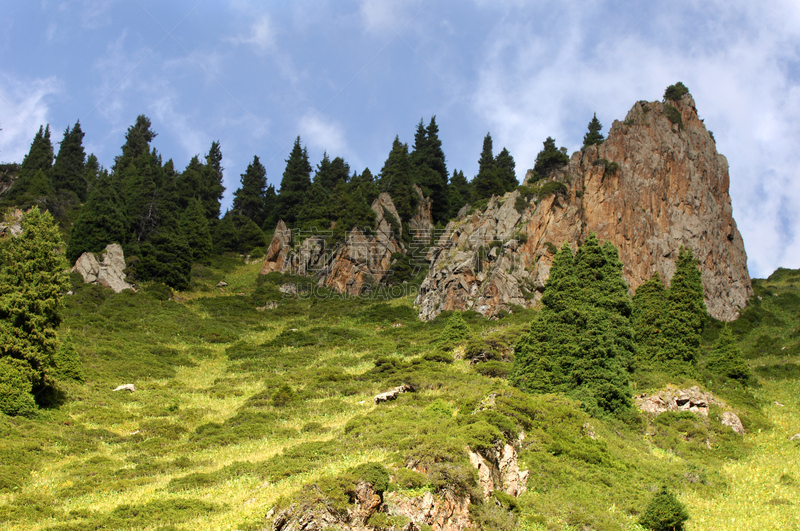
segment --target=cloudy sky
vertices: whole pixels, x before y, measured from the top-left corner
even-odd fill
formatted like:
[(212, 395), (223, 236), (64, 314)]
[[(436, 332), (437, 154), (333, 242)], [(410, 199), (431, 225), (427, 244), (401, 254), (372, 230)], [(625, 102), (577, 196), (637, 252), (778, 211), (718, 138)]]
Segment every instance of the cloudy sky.
[(153, 145), (181, 168), (219, 139), (223, 150), (227, 206), (247, 164), (257, 154), (267, 168), (269, 181), (278, 187), (290, 146), (299, 134), (316, 164), (326, 152), (346, 159), (353, 169), (379, 171), (396, 135), (411, 145), (416, 124), (436, 115), (449, 169), (462, 169), (469, 178), (475, 174), (483, 136), (491, 131), (496, 149), (510, 148), (521, 178), (549, 134), (572, 151), (578, 149), (593, 111), (607, 128), (623, 116), (636, 100), (660, 100), (665, 87), (681, 79), (694, 95), (700, 113), (729, 161), (734, 215), (745, 240), (751, 275), (762, 278), (778, 267), (800, 268), (800, 2), (793, 0), (659, 0), (462, 0), (173, 1), (153, 0), (0, 1), (0, 161), (21, 161), (40, 124), (51, 123), (54, 143), (78, 119), (86, 135), (85, 146), (108, 168), (124, 141), (124, 134), (139, 113), (149, 116), (158, 135)]

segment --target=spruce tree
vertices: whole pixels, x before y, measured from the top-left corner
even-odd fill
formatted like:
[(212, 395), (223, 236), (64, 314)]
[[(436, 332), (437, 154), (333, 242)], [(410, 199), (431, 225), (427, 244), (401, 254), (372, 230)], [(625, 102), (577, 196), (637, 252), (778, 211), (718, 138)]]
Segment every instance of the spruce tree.
[(254, 156), (254, 158), (240, 178), (241, 185), (239, 189), (234, 192), (232, 208), (233, 211), (252, 220), (259, 226), (263, 224), (266, 218), (265, 206), (265, 197), (267, 186), (266, 170), (260, 162), (258, 156)]
[(638, 287), (633, 298), (633, 307), (631, 318), (637, 349), (637, 356), (640, 368), (654, 368), (653, 364), (662, 359), (662, 351), (664, 347), (663, 328), (667, 305), (667, 292), (659, 274), (655, 272), (649, 279)]
[(308, 230), (316, 232), (325, 231), (329, 229), (332, 222), (330, 209), (334, 206), (331, 200), (334, 191), (327, 191), (320, 183), (316, 182), (311, 185), (305, 197), (303, 204), (300, 206), (296, 221), (296, 225), (303, 230)]
[(132, 267), (134, 276), (140, 280), (161, 282), (177, 290), (186, 290), (189, 286), (192, 261), (192, 253), (186, 241), (180, 232), (164, 229), (150, 235), (149, 239), (139, 246), (141, 256), (139, 261)]
[(347, 183), (339, 182), (332, 196), (332, 216), (335, 220), (334, 233), (334, 240), (342, 240), (351, 229), (357, 227), (370, 231), (374, 225), (376, 215), (363, 195), (361, 188), (357, 183)]
[(626, 377), (632, 366), (634, 347), (629, 318), (631, 307), (616, 248), (610, 244), (601, 246), (593, 233), (574, 256), (566, 243), (555, 257), (542, 300), (542, 308), (532, 322), (530, 331), (518, 343), (512, 376), (513, 383), (526, 391), (566, 393), (582, 401), (585, 409), (595, 415), (613, 415), (626, 419), (630, 413), (631, 401)]
[(277, 204), (277, 195), (273, 185), (269, 185), (265, 191), (264, 200), (264, 221), (262, 224), (262, 230), (267, 231), (272, 231), (277, 223), (278, 221), (276, 214)]
[(736, 380), (743, 384), (747, 385), (751, 378), (751, 373), (749, 368), (743, 357), (741, 350), (729, 327), (726, 324), (721, 330), (717, 339), (714, 344), (712, 352), (709, 355), (706, 368), (713, 373), (728, 379)]
[(484, 139), (482, 151), (479, 160), (479, 170), (472, 183), (472, 200), (477, 201), (490, 198), (493, 195), (501, 195), (505, 193), (506, 188), (498, 173), (495, 159), (493, 153), (493, 142), (490, 134), (488, 132)]
[(378, 186), (369, 168), (365, 168), (363, 172), (360, 175), (354, 174), (349, 183), (351, 185), (351, 189), (359, 191), (368, 205), (371, 205), (380, 193)]
[(96, 156), (92, 153), (87, 158), (84, 167), (84, 178), (87, 188), (84, 200), (89, 194), (94, 186), (101, 172), (106, 171), (100, 165)]
[(588, 125), (588, 132), (585, 134), (583, 142), (583, 149), (591, 145), (599, 145), (604, 141), (604, 137), (601, 132), (602, 130), (602, 125), (597, 118), (595, 113), (592, 119)]
[(307, 149), (302, 148), (299, 135), (295, 141), (289, 157), (286, 161), (287, 165), (283, 175), (277, 201), (276, 216), (279, 220), (283, 220), (288, 226), (292, 226), (296, 221), (305, 197), (311, 185), (311, 166), (309, 162)]
[(509, 151), (504, 147), (495, 159), (495, 170), (497, 173), (497, 178), (503, 186), (505, 192), (512, 192), (519, 184), (516, 177), (515, 168), (515, 162)]
[(455, 218), (461, 208), (469, 202), (471, 195), (471, 188), (470, 184), (465, 177), (462, 170), (454, 170), (448, 186), (449, 204), (450, 209), (448, 215), (449, 219)]
[(690, 518), (684, 506), (666, 487), (662, 487), (660, 491), (655, 494), (653, 498), (644, 511), (639, 520), (640, 525), (652, 531), (683, 531), (685, 522)]
[(220, 213), (220, 202), (223, 196), (225, 189), (223, 182), (223, 173), (224, 169), (221, 165), (222, 155), (219, 141), (213, 141), (208, 153), (205, 158), (205, 164), (201, 173), (196, 196), (204, 205), (208, 221), (213, 224), (219, 219)]
[(73, 262), (84, 252), (100, 252), (110, 243), (126, 244), (126, 227), (121, 202), (108, 174), (104, 171), (99, 177), (70, 232), (70, 238), (66, 253), (68, 261)]
[(18, 177), (7, 194), (7, 199), (16, 203), (21, 206), (31, 202), (43, 202), (43, 197), (52, 193), (50, 185), (50, 174), (53, 163), (53, 149), (50, 137), (49, 124), (45, 127), (40, 127), (33, 140), (29, 151), (19, 168)]
[(432, 216), (435, 223), (446, 219), (449, 208), (449, 198), (447, 188), (448, 175), (445, 158), (438, 135), (438, 127), (433, 116), (427, 128), (421, 119), (416, 130), (413, 150), (410, 155), (410, 159), (413, 170), (413, 180), (422, 190), (424, 195), (432, 199)]
[(86, 178), (86, 155), (82, 143), (85, 134), (82, 132), (79, 120), (72, 129), (67, 127), (52, 169), (52, 177), (53, 187), (56, 192), (65, 191), (73, 192), (82, 201), (86, 200), (88, 189)]
[(234, 223), (238, 222), (238, 247), (237, 251), (241, 254), (248, 254), (254, 249), (258, 247), (263, 247), (266, 243), (264, 233), (256, 223), (251, 219), (244, 216), (234, 216)]
[(231, 212), (227, 212), (216, 225), (213, 234), (213, 240), (215, 252), (219, 254), (226, 253), (233, 253), (238, 252), (239, 246), (239, 231), (237, 226), (234, 221), (234, 216)]
[(204, 262), (210, 257), (213, 252), (213, 245), (210, 228), (205, 214), (205, 210), (201, 202), (197, 199), (192, 199), (185, 211), (181, 214), (180, 221), (180, 230), (191, 252), (191, 257), (193, 262)]
[(556, 147), (555, 141), (552, 137), (548, 137), (543, 143), (543, 149), (537, 155), (534, 167), (534, 180), (543, 179), (553, 170), (569, 163), (569, 157), (564, 151), (560, 150)]
[(0, 250), (0, 353), (5, 370), (12, 376), (22, 371), (24, 375), (25, 390), (36, 393), (53, 384), (52, 376), (48, 372), (53, 363), (53, 356), (58, 348), (57, 328), (61, 320), (60, 313), (63, 295), (69, 288), (67, 265), (62, 252), (63, 242), (51, 215), (35, 207), (21, 219), (22, 234), (10, 239)]
[(390, 195), (398, 213), (402, 219), (397, 221), (409, 220), (413, 215), (417, 202), (417, 198), (412, 187), (412, 171), (407, 144), (401, 143), (397, 135), (393, 142), (391, 151), (381, 171), (379, 187), (381, 191)]
[(350, 169), (349, 165), (341, 157), (337, 157), (331, 161), (326, 151), (324, 152), (322, 161), (319, 163), (312, 183), (318, 184), (323, 187), (326, 191), (332, 193), (339, 181), (347, 182), (349, 178)]
[(701, 274), (691, 250), (681, 247), (676, 264), (676, 270), (671, 280), (667, 298), (667, 310), (665, 322), (663, 327), (664, 339), (664, 346), (663, 355), (666, 361), (685, 362), (691, 364), (697, 360), (700, 350), (700, 337), (707, 314), (705, 303)]

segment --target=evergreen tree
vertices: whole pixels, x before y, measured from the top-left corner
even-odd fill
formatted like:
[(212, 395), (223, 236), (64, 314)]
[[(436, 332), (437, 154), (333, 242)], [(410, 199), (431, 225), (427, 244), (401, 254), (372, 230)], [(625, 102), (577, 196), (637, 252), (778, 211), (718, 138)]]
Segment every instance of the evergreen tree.
[(318, 166), (312, 183), (319, 184), (325, 190), (332, 193), (339, 181), (346, 182), (349, 180), (350, 167), (341, 157), (337, 157), (331, 161), (326, 151), (322, 160)]
[(79, 120), (72, 129), (67, 127), (52, 169), (52, 177), (53, 187), (56, 192), (65, 191), (73, 192), (82, 201), (86, 200), (88, 189), (86, 178), (86, 155), (81, 141), (85, 135), (82, 131)]
[(435, 222), (443, 221), (446, 217), (449, 209), (448, 203), (449, 199), (447, 188), (448, 176), (444, 154), (441, 145), (441, 141), (438, 136), (438, 129), (434, 115), (426, 129), (422, 120), (418, 123), (413, 151), (410, 155), (410, 159), (414, 174), (412, 179), (422, 190), (424, 195), (432, 199), (432, 216)]
[(158, 135), (151, 130), (151, 121), (145, 115), (139, 115), (134, 125), (128, 128), (126, 135), (126, 141), (122, 148), (122, 154), (115, 158), (115, 162), (111, 169), (112, 173), (116, 174), (130, 165), (138, 162), (143, 158), (150, 156), (150, 142)]
[(303, 230), (318, 231), (327, 231), (332, 223), (331, 214), (332, 202), (331, 204), (332, 191), (328, 191), (319, 183), (315, 182), (311, 186), (307, 193), (303, 203), (300, 207), (296, 222), (297, 226)]
[(248, 166), (245, 173), (241, 174), (241, 186), (234, 194), (233, 203), (232, 207), (233, 211), (252, 220), (259, 226), (263, 224), (266, 218), (265, 203), (265, 197), (267, 186), (266, 171), (264, 167), (260, 162), (258, 157), (255, 155), (253, 160)]
[(214, 223), (219, 219), (220, 213), (220, 202), (223, 196), (225, 189), (223, 182), (223, 173), (224, 169), (221, 165), (222, 155), (219, 141), (213, 141), (205, 160), (206, 162), (201, 173), (199, 184), (196, 194), (196, 197), (201, 200), (205, 208), (207, 217), (210, 223)]
[[(48, 371), (53, 364), (53, 356), (59, 347), (56, 330), (61, 320), (59, 313), (63, 294), (69, 289), (68, 267), (61, 250), (63, 242), (51, 215), (47, 212), (42, 213), (35, 207), (23, 216), (21, 221), (22, 233), (0, 248), (0, 329), (0, 359), (4, 359), (2, 370), (8, 372), (8, 376), (18, 378), (20, 370), (24, 375), (24, 391), (38, 392), (52, 385), (53, 381)], [(26, 399), (22, 399), (21, 407), (25, 406)]]
[[(177, 178), (177, 186), (179, 205), (181, 209), (187, 208), (192, 199), (199, 199), (198, 191), (201, 185), (202, 177), (205, 170), (204, 164), (199, 160), (199, 156), (195, 155), (190, 160), (183, 172)], [(204, 205), (203, 210), (207, 220), (209, 216)]]
[(122, 205), (107, 173), (103, 172), (99, 177), (70, 232), (70, 238), (66, 253), (68, 261), (73, 262), (84, 252), (100, 252), (110, 243), (126, 244), (126, 230)]
[(472, 200), (477, 201), (490, 198), (493, 195), (501, 195), (505, 193), (506, 187), (497, 170), (496, 162), (493, 153), (493, 142), (490, 134), (488, 132), (484, 139), (482, 151), (479, 160), (479, 170), (472, 183)]
[(552, 137), (548, 137), (543, 144), (543, 149), (537, 155), (535, 164), (533, 169), (534, 173), (534, 181), (545, 178), (550, 171), (569, 163), (569, 157), (564, 150), (559, 150), (556, 146), (555, 141)]
[(269, 185), (265, 191), (264, 202), (264, 221), (261, 228), (265, 231), (269, 231), (273, 230), (278, 221), (276, 214), (277, 202), (277, 195), (273, 185)]
[(248, 254), (254, 249), (258, 247), (263, 247), (266, 243), (264, 233), (256, 223), (251, 219), (244, 216), (234, 216), (234, 222), (239, 222), (238, 231), (238, 252), (242, 254)]
[(364, 197), (358, 183), (345, 183), (340, 181), (337, 185), (332, 198), (333, 211), (331, 216), (335, 219), (334, 234), (334, 240), (342, 240), (351, 229), (358, 227), (370, 231), (374, 225), (376, 215)]
[(515, 162), (509, 151), (504, 147), (495, 159), (495, 170), (497, 173), (497, 177), (504, 187), (504, 192), (512, 192), (519, 184), (516, 177), (515, 168)]
[(639, 364), (642, 368), (651, 365), (662, 358), (661, 352), (664, 347), (663, 342), (663, 327), (667, 304), (667, 292), (659, 275), (656, 271), (648, 280), (638, 287), (633, 298), (633, 308), (631, 316), (631, 321), (633, 326)]
[(286, 161), (287, 165), (283, 175), (277, 201), (276, 216), (279, 220), (283, 220), (288, 226), (292, 226), (297, 220), (300, 209), (312, 183), (310, 177), (312, 169), (308, 159), (307, 149), (301, 147), (299, 135), (295, 141), (289, 157)]
[(449, 203), (450, 210), (448, 214), (449, 219), (455, 218), (461, 208), (468, 203), (471, 195), (471, 188), (470, 184), (465, 177), (462, 170), (454, 171), (448, 187)]
[(583, 149), (591, 145), (599, 145), (604, 141), (604, 137), (601, 132), (602, 130), (602, 125), (597, 118), (595, 113), (592, 119), (588, 125), (588, 132), (585, 134), (583, 142)]
[(101, 167), (97, 158), (94, 154), (90, 154), (87, 158), (84, 167), (84, 178), (87, 187), (86, 198), (91, 191), (99, 177), (100, 173), (106, 171)]
[(237, 226), (234, 222), (234, 215), (228, 211), (215, 226), (213, 234), (213, 240), (215, 252), (219, 254), (226, 253), (233, 253), (238, 252), (239, 246), (239, 231)]
[(691, 250), (681, 247), (676, 264), (676, 270), (673, 276), (668, 290), (666, 319), (663, 327), (664, 341), (663, 357), (668, 361), (693, 363), (698, 359), (700, 348), (700, 337), (707, 314), (701, 275)]
[(391, 151), (381, 171), (379, 187), (381, 191), (390, 195), (398, 213), (402, 219), (396, 221), (408, 220), (413, 216), (417, 201), (417, 196), (412, 189), (412, 171), (407, 144), (401, 143), (396, 135)]
[(150, 235), (150, 238), (139, 246), (141, 255), (139, 261), (132, 267), (134, 276), (140, 280), (149, 281), (159, 281), (177, 290), (186, 290), (189, 286), (192, 261), (192, 252), (182, 234), (176, 231), (163, 229)]
[(213, 244), (208, 221), (205, 215), (205, 210), (201, 202), (196, 199), (192, 199), (187, 208), (182, 214), (180, 220), (180, 230), (191, 252), (192, 261), (201, 263), (207, 260), (211, 255), (213, 251)]
[(585, 409), (596, 415), (612, 414), (625, 419), (630, 414), (631, 400), (626, 375), (631, 370), (634, 348), (630, 323), (631, 304), (621, 272), (622, 266), (615, 247), (611, 243), (601, 246), (593, 233), (574, 256), (566, 243), (556, 255), (542, 300), (542, 308), (533, 321), (530, 332), (520, 340), (516, 350), (512, 381), (524, 390), (540, 392), (562, 392), (581, 400)]
[(354, 174), (350, 180), (349, 184), (353, 190), (358, 190), (368, 205), (371, 205), (380, 193), (378, 186), (369, 168), (365, 168), (361, 175)]
[(690, 518), (684, 506), (665, 486), (657, 493), (656, 493), (639, 520), (640, 525), (652, 531), (682, 531), (684, 527), (684, 523)]
[(747, 385), (751, 378), (750, 370), (744, 359), (740, 348), (729, 327), (727, 325), (722, 328), (709, 356), (706, 368), (710, 371), (725, 378), (736, 380), (743, 384)]
[(7, 194), (7, 198), (21, 206), (28, 202), (43, 202), (44, 196), (51, 194), (50, 179), (49, 175), (53, 164), (53, 149), (50, 137), (49, 124), (45, 127), (40, 127), (33, 140), (29, 152), (25, 157), (19, 169), (18, 177)]

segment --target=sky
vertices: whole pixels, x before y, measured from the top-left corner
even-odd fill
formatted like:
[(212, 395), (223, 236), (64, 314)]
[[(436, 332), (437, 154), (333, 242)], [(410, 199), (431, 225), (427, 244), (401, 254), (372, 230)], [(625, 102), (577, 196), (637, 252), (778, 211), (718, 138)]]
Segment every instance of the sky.
[(145, 113), (157, 135), (152, 145), (180, 169), (215, 141), (222, 143), (226, 210), (248, 164), (258, 155), (267, 170), (268, 181), (278, 189), (290, 147), (299, 134), (315, 166), (325, 153), (345, 158), (353, 170), (379, 172), (396, 137), (412, 146), (416, 125), (435, 116), (450, 172), (460, 168), (469, 179), (476, 174), (483, 137), (490, 131), (496, 152), (506, 146), (515, 158), (520, 181), (549, 135), (571, 152), (579, 149), (593, 112), (607, 129), (639, 100), (661, 100), (665, 87), (680, 80), (691, 90), (699, 112), (729, 162), (733, 213), (745, 242), (751, 276), (762, 279), (779, 267), (800, 268), (800, 2), (793, 0), (627, 0), (314, 0), (170, 0), (0, 0), (0, 162), (21, 162), (40, 124), (51, 124), (53, 143), (60, 141), (64, 130), (80, 119), (86, 151), (94, 153), (105, 167), (110, 167), (136, 117)]

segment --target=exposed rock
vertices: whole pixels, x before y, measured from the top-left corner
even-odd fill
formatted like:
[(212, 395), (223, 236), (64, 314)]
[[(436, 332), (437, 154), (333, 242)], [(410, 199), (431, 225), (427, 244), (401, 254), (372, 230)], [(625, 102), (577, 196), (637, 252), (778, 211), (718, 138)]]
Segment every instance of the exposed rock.
[(744, 428), (740, 419), (734, 412), (727, 411), (722, 414), (721, 421), (722, 424), (728, 426), (735, 432), (740, 435), (743, 435), (745, 432)]
[(710, 405), (721, 405), (721, 403), (715, 400), (712, 393), (704, 393), (696, 386), (689, 389), (678, 390), (674, 389), (667, 389), (660, 391), (656, 394), (648, 396), (644, 394), (635, 398), (636, 405), (643, 412), (657, 415), (666, 411), (688, 411), (700, 414), (707, 417)]
[[(388, 515), (408, 517), (418, 530), (423, 525), (431, 526), (435, 531), (462, 531), (466, 529), (472, 529), (469, 514), (470, 501), (468, 496), (460, 497), (448, 491), (438, 494), (427, 492), (421, 496), (412, 497), (398, 492), (390, 492), (385, 495)], [(406, 529), (415, 529), (406, 527)]]
[(793, 441), (800, 441), (800, 433), (798, 433), (794, 435), (788, 440)]
[(529, 475), (529, 470), (521, 471), (519, 467), (517, 452), (513, 445), (507, 444), (479, 452), (468, 450), (470, 462), (478, 470), (479, 482), (484, 492), (484, 497), (488, 498), (492, 492), (498, 490), (515, 497), (527, 491), (527, 482)]
[(280, 220), (277, 225), (271, 242), (266, 252), (261, 273), (262, 275), (274, 272), (286, 273), (290, 268), (288, 255), (291, 250), (291, 231), (288, 230), (283, 220)]
[(457, 220), (452, 221), (429, 254), (431, 267), (417, 299), (421, 319), (430, 320), (443, 310), (476, 310), (487, 316), (497, 315), (513, 304), (530, 307), (539, 299), (555, 250), (567, 241), (574, 249), (593, 231), (601, 241), (610, 241), (619, 249), (625, 279), (632, 291), (657, 271), (665, 281), (671, 279), (680, 246), (690, 248), (699, 262), (709, 314), (721, 320), (733, 320), (752, 294), (743, 242), (732, 216), (727, 160), (717, 152), (714, 140), (698, 116), (690, 94), (674, 104), (682, 116), (683, 128), (667, 119), (662, 102), (636, 102), (623, 123), (615, 120), (604, 143), (573, 154), (568, 165), (534, 186), (557, 180), (566, 186), (566, 193), (536, 194), (528, 201), (519, 198), (517, 191), (490, 200), (485, 210), (471, 215), (461, 211)]
[(80, 273), (85, 283), (91, 283), (98, 284), (111, 289), (116, 293), (126, 289), (132, 289), (131, 285), (125, 281), (126, 276), (124, 270), (126, 266), (122, 247), (118, 244), (108, 244), (98, 260), (94, 253), (83, 253), (76, 262), (71, 271)]
[(405, 384), (379, 394), (374, 397), (374, 403), (378, 404), (383, 402), (395, 400), (399, 394), (413, 390), (411, 386)]
[(300, 506), (294, 504), (280, 512), (273, 520), (271, 530), (276, 531), (292, 531), (334, 529), (345, 531), (372, 531), (372, 526), (366, 526), (367, 519), (382, 508), (383, 502), (380, 494), (375, 492), (371, 484), (367, 482), (361, 481), (356, 485), (354, 505), (345, 511), (337, 509), (325, 502), (325, 496), (314, 486), (309, 487), (318, 491), (313, 494), (320, 501), (309, 506)]
[(121, 391), (126, 390), (131, 392), (135, 392), (136, 390), (134, 384), (123, 384), (112, 390), (115, 391)]
[(228, 283), (224, 281), (219, 281), (216, 287), (221, 288), (227, 287), (228, 285)]
[(0, 223), (0, 238), (19, 236), (22, 232), (21, 221), (23, 214), (22, 210), (16, 209), (13, 212), (6, 216), (6, 219)]
[(290, 296), (297, 296), (297, 288), (296, 284), (290, 283), (284, 283), (279, 288), (279, 292), (283, 293)]

